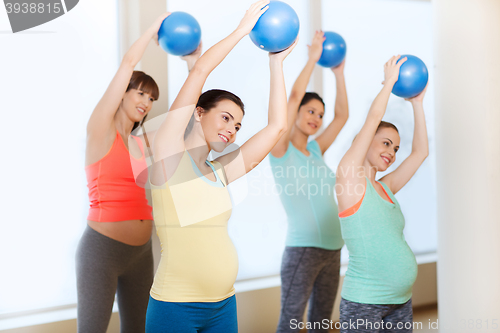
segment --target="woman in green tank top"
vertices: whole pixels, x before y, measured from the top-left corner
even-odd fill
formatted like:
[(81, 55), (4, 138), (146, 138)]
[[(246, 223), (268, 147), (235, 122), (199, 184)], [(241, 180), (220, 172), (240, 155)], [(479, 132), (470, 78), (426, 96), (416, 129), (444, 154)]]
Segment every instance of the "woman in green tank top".
[(404, 220), (399, 204), (394, 196), (413, 176), (428, 155), (428, 141), (423, 106), (423, 99), (426, 90), (416, 97), (409, 99), (413, 106), (415, 127), (411, 155), (396, 169), (376, 182), (376, 172), (387, 170), (395, 161), (400, 142), (400, 138), (397, 128), (392, 124), (382, 121), (393, 86), (398, 81), (400, 67), (407, 59), (394, 56), (384, 66), (385, 80), (381, 91), (373, 102), (364, 125), (338, 166), (336, 187), (342, 235), (349, 252), (349, 263), (342, 290), (340, 310), (341, 332), (376, 332), (383, 331), (412, 332), (407, 323), (412, 322), (411, 289), (417, 274), (417, 265), (413, 254), (403, 236)]
[[(288, 226), (286, 244), (281, 263), (281, 310), (277, 333), (299, 332), (297, 322), (301, 322), (307, 304), (309, 303), (308, 322), (318, 327), (324, 319), (330, 320), (338, 288), (340, 269), (340, 251), (343, 245), (334, 191), (335, 183), (335, 176), (323, 159), (323, 154), (328, 150), (347, 121), (349, 114), (344, 72), (345, 61), (331, 70), (336, 78), (336, 96), (333, 120), (315, 140), (308, 141), (310, 136), (316, 134), (322, 126), (325, 107), (322, 99), (317, 93), (305, 92), (312, 73), (323, 51), (324, 33), (317, 30), (309, 47), (309, 59), (293, 86), (287, 103), (288, 129), (270, 153), (270, 162), (276, 184), (281, 187), (280, 198), (287, 215)], [(313, 332), (327, 332), (325, 328)]]

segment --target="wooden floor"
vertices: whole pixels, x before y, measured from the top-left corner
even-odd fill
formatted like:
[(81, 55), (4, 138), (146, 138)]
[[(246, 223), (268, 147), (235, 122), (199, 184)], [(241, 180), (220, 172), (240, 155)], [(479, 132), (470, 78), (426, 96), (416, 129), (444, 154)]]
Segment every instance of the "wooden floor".
[(424, 333), (437, 333), (440, 331), (435, 327), (437, 327), (438, 317), (437, 305), (429, 306), (428, 307), (418, 308), (414, 310), (414, 323), (418, 322), (422, 322), (422, 329), (416, 329), (415, 332)]
[[(440, 332), (436, 329), (432, 329), (433, 326), (431, 326), (432, 323), (437, 323), (438, 315), (437, 309), (437, 305), (432, 305), (430, 306), (421, 307), (414, 309), (414, 320), (413, 318), (414, 326), (414, 332), (423, 333), (437, 333)], [(338, 333), (341, 331), (335, 329), (330, 331), (332, 333)], [(300, 332), (302, 333), (306, 333), (306, 329)], [(436, 324), (434, 324), (435, 328)]]

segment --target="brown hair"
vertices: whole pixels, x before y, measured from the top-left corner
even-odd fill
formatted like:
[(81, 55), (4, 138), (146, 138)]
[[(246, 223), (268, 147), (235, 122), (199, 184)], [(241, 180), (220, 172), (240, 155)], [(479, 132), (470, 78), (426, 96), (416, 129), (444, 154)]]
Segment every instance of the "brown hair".
[(154, 100), (158, 100), (159, 96), (159, 89), (156, 83), (152, 77), (141, 71), (134, 71), (127, 87), (126, 92), (132, 89), (137, 89), (149, 94), (153, 97)]
[(394, 124), (387, 122), (383, 121), (382, 120), (377, 128), (376, 133), (381, 129), (386, 128), (391, 128), (395, 130), (399, 133), (398, 129), (397, 128)]
[(215, 107), (219, 102), (223, 100), (227, 100), (231, 101), (237, 105), (242, 111), (244, 116), (245, 114), (244, 105), (240, 98), (234, 94), (228, 91), (217, 89), (213, 89), (205, 92), (199, 97), (196, 107), (201, 107), (206, 112)]
[(303, 98), (300, 103), (299, 108), (303, 105), (314, 99), (320, 101), (323, 105), (324, 108), (325, 106), (325, 104), (323, 100), (317, 93), (313, 92), (306, 92)]
[[(132, 89), (140, 90), (146, 93), (151, 95), (154, 100), (158, 100), (159, 96), (159, 90), (158, 86), (152, 77), (141, 71), (133, 71), (131, 78), (127, 87), (126, 92)], [(134, 131), (138, 127), (142, 125), (145, 120), (147, 116), (145, 116), (141, 122), (135, 122), (132, 131)]]
[[(214, 89), (203, 92), (200, 96), (197, 102), (196, 107), (201, 107), (203, 110), (203, 112), (209, 112), (212, 108), (216, 107), (218, 103), (224, 100), (228, 100), (234, 102), (242, 111), (244, 117), (245, 114), (244, 105), (241, 99), (236, 95), (228, 91), (217, 89)], [(187, 126), (185, 131), (184, 138), (186, 139), (189, 134), (194, 126), (195, 118), (194, 120), (194, 113)]]
[[(391, 128), (395, 130), (399, 133), (398, 129), (397, 128), (394, 124), (388, 122), (382, 121), (381, 121), (375, 133), (377, 133), (380, 129), (387, 128)], [(353, 143), (354, 141), (359, 133), (358, 134), (357, 133), (353, 139)]]

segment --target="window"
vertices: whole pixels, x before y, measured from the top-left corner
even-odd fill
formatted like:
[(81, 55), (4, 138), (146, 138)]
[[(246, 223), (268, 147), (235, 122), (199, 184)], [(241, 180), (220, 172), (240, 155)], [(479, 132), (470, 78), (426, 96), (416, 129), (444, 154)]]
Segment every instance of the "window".
[[(413, 54), (423, 59), (429, 69), (431, 84), (433, 71), (431, 5), (427, 2), (376, 0), (353, 0), (330, 1), (322, 1), (322, 15), (323, 29), (335, 31), (343, 36), (347, 44), (346, 78), (350, 107), (350, 120), (336, 141), (325, 155), (326, 163), (334, 170), (363, 123), (371, 103), (379, 92), (383, 78), (382, 66), (390, 56), (399, 52)], [(233, 198), (233, 213), (229, 223), (230, 235), (238, 251), (240, 266), (238, 280), (279, 274), (282, 253), (284, 248), (287, 224), (285, 212), (275, 191), (273, 177), (267, 157), (259, 166), (245, 177), (230, 185)], [(245, 37), (210, 76), (203, 90), (216, 88), (229, 90), (241, 97), (246, 106), (246, 115), (236, 143), (241, 145), (267, 123), (267, 106), (269, 94), (269, 74), (266, 54), (255, 47), (249, 38)], [(407, 222), (405, 232), (407, 241), (416, 254), (436, 250), (436, 221), (433, 136), (434, 126), (432, 86), (427, 93), (425, 107), (431, 150), (430, 155), (413, 179), (397, 196), (401, 204)], [(210, 2), (191, 0), (168, 0), (168, 11), (186, 11), (193, 15), (201, 25), (204, 51), (223, 38), (233, 30), (252, 1), (218, 1), (216, 7)], [(300, 40), (295, 49), (285, 61), (285, 78), (288, 93), (307, 60), (306, 44), (310, 43), (313, 32), (310, 28), (308, 1), (286, 1), (294, 8), (300, 18)], [(398, 161), (402, 161), (410, 152), (413, 129), (413, 118), (410, 104), (397, 97), (392, 96), (385, 119), (392, 121), (398, 126), (402, 135), (402, 148), (398, 155)], [(186, 65), (177, 57), (169, 56), (169, 95), (171, 104), (187, 76)], [(335, 92), (334, 75), (328, 70), (323, 70), (324, 81), (322, 94), (326, 102), (325, 124), (332, 120)], [(344, 247), (342, 261), (347, 263), (348, 253)], [(412, 13), (404, 16), (400, 13)]]
[[(233, 211), (229, 224), (229, 233), (238, 251), (239, 263), (239, 280), (278, 274), (285, 240), (286, 228), (286, 216), (278, 196), (271, 192), (274, 182), (267, 157), (260, 165), (245, 177), (238, 180), (229, 186), (233, 201)], [(238, 134), (236, 143), (240, 145), (266, 125), (269, 96), (269, 67), (268, 54), (255, 46), (247, 35), (214, 71), (208, 79), (203, 91), (216, 88), (231, 91), (240, 97), (245, 104), (246, 113), (241, 129)], [(201, 25), (203, 47), (204, 51), (225, 37), (237, 27), (245, 12), (255, 0), (235, 1), (228, 0), (218, 1), (216, 7), (211, 1), (187, 0), (168, 0), (168, 11), (187, 11), (196, 18)], [(284, 70), (288, 93), (307, 60), (307, 44), (310, 40), (308, 1), (286, 1), (298, 14), (300, 22), (300, 42), (284, 62)], [(169, 56), (169, 97), (172, 104), (187, 75), (187, 68), (185, 63), (177, 57)]]
[[(77, 244), (85, 226), (88, 212), (88, 201), (84, 165), (86, 124), (90, 114), (107, 87), (118, 67), (118, 41), (117, 2), (88, 0), (80, 2), (71, 12), (52, 21), (24, 32), (0, 34), (1, 53), (0, 58), (3, 134), (5, 141), (2, 163), (2, 231), (0, 235), (0, 265), (2, 269), (0, 288), (0, 315), (4, 314), (76, 303), (76, 283), (74, 259)], [(4, 6), (0, 6), (0, 31), (11, 31)]]
[[(117, 2), (86, 0), (62, 17), (30, 30), (16, 34), (0, 34), (0, 63), (3, 125), (6, 142), (2, 167), (2, 231), (0, 235), (0, 266), (4, 267), (0, 287), (0, 315), (76, 303), (75, 251), (88, 214), (88, 202), (84, 169), (85, 127), (90, 114), (107, 87), (119, 64)], [(407, 53), (417, 55), (428, 65), (432, 85), (433, 74), (431, 2), (376, 0), (322, 1), (323, 28), (341, 33), (347, 43), (346, 79), (350, 105), (351, 118), (335, 143), (324, 156), (333, 171), (362, 124), (373, 100), (381, 87), (383, 63), (394, 53)], [(239, 280), (278, 274), (286, 235), (286, 216), (278, 196), (273, 191), (274, 182), (267, 157), (254, 171), (231, 185), (234, 209), (229, 225), (229, 232), (237, 248), (240, 262)], [(268, 56), (245, 37), (208, 79), (204, 90), (216, 88), (229, 90), (241, 97), (247, 110), (243, 125), (236, 142), (240, 145), (266, 125), (269, 93), (269, 75)], [(436, 250), (436, 213), (433, 92), (431, 87), (426, 95), (425, 106), (430, 145), (430, 156), (412, 180), (397, 196), (406, 217), (406, 239), (416, 254)], [(252, 0), (239, 1), (219, 0), (216, 7), (211, 1), (187, 0), (168, 0), (169, 11), (187, 11), (200, 21), (204, 51), (235, 29)], [(307, 47), (313, 33), (310, 29), (308, 1), (288, 0), (299, 16), (301, 24), (299, 44), (283, 65), (288, 93), (307, 60)], [(397, 159), (401, 161), (410, 153), (413, 128), (411, 105), (394, 95), (390, 101), (385, 119), (396, 124), (402, 134), (402, 145)], [(186, 65), (177, 57), (169, 56), (169, 95), (171, 104), (187, 75)], [(324, 70), (324, 88), (322, 93), (326, 104), (325, 124), (332, 119), (335, 87), (332, 73)], [(4, 7), (0, 6), (0, 31), (10, 30)], [(347, 251), (343, 251), (343, 260), (347, 260)]]
[[(360, 0), (344, 0), (334, 1), (322, 0), (322, 19), (324, 30), (338, 32), (346, 41), (347, 49), (345, 74), (350, 111), (350, 119), (332, 147), (324, 156), (328, 165), (336, 167), (351, 144), (354, 137), (362, 127), (371, 104), (382, 87), (383, 75), (383, 65), (392, 55), (407, 54), (415, 55), (424, 61), (429, 71), (430, 86), (424, 100), (424, 105), (429, 141), (430, 155), (411, 180), (396, 196), (401, 205), (406, 220), (405, 237), (409, 245), (416, 254), (437, 251), (437, 216), (435, 179), (434, 118), (434, 109), (433, 72), (434, 66), (432, 24), (432, 3), (425, 1)], [(411, 104), (396, 96), (391, 94), (384, 120), (394, 123), (398, 128), (401, 138), (401, 147), (397, 154), (397, 161), (387, 172), (394, 170), (410, 153), (414, 124)], [(324, 72), (324, 100), (329, 108), (325, 115), (325, 124), (331, 120), (335, 93), (334, 76)], [(346, 261), (348, 257), (348, 251), (343, 251), (341, 260)]]

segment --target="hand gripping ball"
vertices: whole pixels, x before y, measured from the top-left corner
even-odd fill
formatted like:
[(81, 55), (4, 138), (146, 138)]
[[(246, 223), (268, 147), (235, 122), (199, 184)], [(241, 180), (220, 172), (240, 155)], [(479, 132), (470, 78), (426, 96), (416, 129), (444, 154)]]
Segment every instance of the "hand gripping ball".
[(295, 11), (286, 3), (279, 1), (270, 1), (268, 9), (259, 19), (250, 33), (250, 38), (255, 45), (264, 50), (270, 52), (279, 52), (284, 50), (293, 44), (298, 35), (300, 25), (298, 17)]
[(201, 29), (199, 24), (195, 18), (189, 14), (184, 12), (174, 12), (164, 20), (158, 32), (158, 41), (160, 45), (166, 52), (176, 56), (181, 55), (179, 56), (187, 55), (195, 51), (201, 40)]
[(344, 59), (346, 54), (346, 44), (344, 39), (338, 34), (334, 32), (326, 31), (328, 32), (324, 32), (325, 40), (323, 43), (323, 50), (320, 58), (318, 64), (322, 66), (327, 68), (336, 67), (340, 65)]
[(401, 65), (398, 80), (393, 88), (392, 93), (403, 98), (412, 98), (420, 94), (426, 86), (428, 81), (428, 71), (426, 66), (422, 60), (415, 56), (409, 55), (401, 55), (400, 59), (407, 57), (407, 60)]

